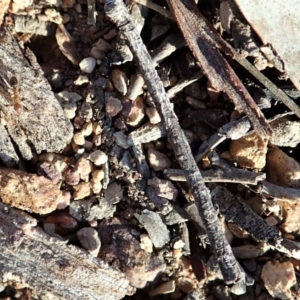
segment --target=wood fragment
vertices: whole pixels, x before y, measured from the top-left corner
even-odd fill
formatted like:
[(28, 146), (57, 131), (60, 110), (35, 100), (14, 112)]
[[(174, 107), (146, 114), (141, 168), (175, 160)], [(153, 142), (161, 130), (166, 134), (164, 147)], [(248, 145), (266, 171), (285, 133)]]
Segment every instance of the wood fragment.
[[(1, 35), (0, 48), (0, 119), (11, 140), (6, 141), (12, 145), (12, 139), (19, 149), (24, 159), (30, 160), (35, 152), (40, 153), (45, 150), (49, 152), (60, 152), (70, 141), (73, 134), (73, 128), (70, 121), (66, 117), (62, 109), (54, 95), (49, 84), (34, 55), (29, 49), (22, 48), (18, 42), (6, 28), (0, 30)], [(14, 147), (2, 149), (7, 152), (1, 155), (8, 156), (5, 160), (10, 166), (12, 162), (17, 163), (15, 159), (15, 151), (7, 153)]]
[(133, 292), (124, 274), (112, 269), (109, 265), (74, 246), (66, 245), (66, 243), (56, 238), (51, 237), (46, 234), (39, 228), (35, 228), (37, 221), (27, 214), (16, 209), (14, 209), (0, 202), (0, 219), (1, 223), (0, 230), (0, 269), (1, 281), (14, 281), (19, 282), (33, 289), (38, 295), (44, 299), (68, 299), (72, 300), (76, 299), (80, 300), (85, 299), (89, 300), (104, 299), (121, 299), (128, 293)]
[(75, 42), (74, 40), (67, 30), (63, 24), (59, 24), (56, 31), (56, 38), (59, 48), (64, 55), (75, 65), (79, 65), (81, 58), (76, 48)]
[[(256, 185), (266, 177), (266, 174), (261, 172), (257, 173), (246, 170), (239, 169), (231, 167), (233, 168), (227, 169), (220, 168), (216, 169), (206, 170), (200, 171), (204, 182), (219, 182), (247, 184), (252, 185)], [(184, 172), (180, 170), (176, 169), (167, 169), (164, 171), (164, 175), (167, 179), (177, 181), (186, 181), (186, 178), (184, 176)]]
[[(224, 42), (213, 27), (208, 23), (200, 13), (197, 6), (193, 0), (171, 0), (169, 3), (170, 8), (187, 42), (199, 65), (214, 87), (225, 92), (233, 102), (238, 111), (246, 113), (255, 129), (263, 136), (268, 136), (272, 134), (272, 130), (268, 124), (264, 116), (254, 101), (229, 64), (220, 53), (216, 47), (215, 39), (225, 47)], [(230, 48), (228, 52), (231, 53)]]
[(87, 1), (88, 7), (88, 15), (87, 24), (90, 25), (95, 26), (96, 22), (96, 17), (95, 4), (95, 0), (89, 0)]
[(260, 241), (273, 242), (280, 239), (281, 235), (280, 231), (276, 228), (269, 225), (259, 216), (244, 202), (229, 192), (229, 190), (224, 187), (219, 185), (212, 192), (212, 198), (215, 204), (218, 206), (219, 212), (227, 221), (236, 223), (239, 227), (247, 231), (251, 236)]
[(292, 188), (288, 187), (284, 187), (273, 184), (263, 180), (255, 191), (261, 194), (266, 195), (269, 197), (274, 197), (274, 200), (297, 201), (297, 203), (300, 199), (300, 189)]
[(210, 242), (218, 260), (225, 282), (229, 283), (246, 282), (245, 274), (233, 255), (229, 244), (225, 237), (215, 211), (212, 204), (209, 191), (203, 182), (201, 174), (194, 160), (188, 143), (184, 134), (179, 125), (178, 120), (174, 112), (161, 82), (153, 66), (152, 60), (137, 31), (134, 27), (131, 21), (128, 13), (122, 0), (107, 0), (105, 3), (105, 11), (126, 38), (133, 55), (147, 86), (151, 96), (160, 114), (167, 132), (170, 141), (172, 145), (177, 159), (186, 176), (188, 184), (193, 194), (199, 213), (205, 224)]

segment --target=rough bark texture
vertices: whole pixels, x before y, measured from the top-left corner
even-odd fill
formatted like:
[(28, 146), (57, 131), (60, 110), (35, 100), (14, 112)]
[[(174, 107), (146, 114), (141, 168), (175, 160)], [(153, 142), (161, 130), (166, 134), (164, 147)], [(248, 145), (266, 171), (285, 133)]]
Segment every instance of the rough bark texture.
[(0, 114), (1, 128), (1, 132), (7, 131), (11, 139), (0, 140), (0, 157), (8, 167), (17, 162), (16, 157), (16, 153), (13, 149), (12, 140), (16, 143), (23, 157), (28, 160), (32, 158), (33, 147), (38, 154), (45, 149), (49, 152), (62, 150), (70, 141), (72, 137), (72, 127), (70, 121), (66, 118), (62, 109), (54, 95), (33, 53), (28, 49), (23, 49), (17, 41), (5, 28), (0, 31)]
[(33, 292), (43, 299), (96, 299), (121, 299), (128, 293), (133, 291), (128, 281), (123, 274), (113, 269), (107, 264), (74, 246), (69, 246), (64, 242), (56, 238), (51, 237), (46, 234), (39, 228), (35, 228), (37, 221), (25, 213), (15, 209), (11, 208), (0, 202), (0, 271), (1, 281), (5, 282), (12, 280), (28, 287), (33, 288)]
[(208, 236), (217, 258), (225, 281), (227, 283), (246, 282), (245, 274), (235, 259), (233, 255), (229, 244), (225, 237), (211, 201), (210, 193), (204, 183), (200, 172), (192, 156), (191, 150), (186, 138), (179, 124), (178, 119), (173, 110), (162, 83), (155, 70), (150, 56), (148, 52), (132, 22), (122, 0), (107, 0), (105, 3), (105, 12), (113, 21), (118, 27), (122, 34), (126, 37), (128, 44), (142, 75), (157, 109), (160, 114), (168, 136), (179, 164), (184, 171), (187, 181), (195, 200), (199, 213), (205, 224)]

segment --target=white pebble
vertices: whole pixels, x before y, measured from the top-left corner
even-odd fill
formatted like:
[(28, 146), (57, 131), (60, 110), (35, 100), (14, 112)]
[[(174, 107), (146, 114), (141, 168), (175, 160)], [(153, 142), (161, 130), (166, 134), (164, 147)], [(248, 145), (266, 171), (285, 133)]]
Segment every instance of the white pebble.
[(96, 65), (96, 59), (92, 57), (86, 57), (88, 58), (84, 58), (80, 63), (79, 66), (81, 70), (82, 71), (86, 73), (92, 73)]
[(97, 166), (103, 165), (103, 164), (107, 162), (108, 158), (108, 157), (103, 151), (99, 150), (95, 151), (89, 155), (89, 159)]
[(235, 284), (231, 287), (230, 292), (233, 294), (238, 295), (242, 295), (246, 293), (246, 285), (242, 283), (238, 283), (240, 284)]

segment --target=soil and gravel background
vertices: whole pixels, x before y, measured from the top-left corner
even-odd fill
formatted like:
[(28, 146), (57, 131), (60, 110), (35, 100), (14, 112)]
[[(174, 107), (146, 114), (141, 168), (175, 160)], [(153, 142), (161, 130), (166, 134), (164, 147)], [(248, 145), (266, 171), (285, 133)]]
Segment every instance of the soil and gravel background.
[[(300, 155), (300, 119), (231, 57), (224, 56), (266, 117), (274, 134), (264, 138), (253, 129), (247, 120), (241, 134), (237, 125), (232, 129), (238, 137), (228, 134), (225, 124), (237, 124), (245, 116), (237, 111), (227, 95), (209, 82), (187, 46), (175, 21), (138, 2), (125, 1), (134, 23), (154, 61), (156, 69), (172, 102), (176, 114), (207, 185), (212, 193), (212, 199), (227, 239), (235, 256), (242, 267), (254, 280), (254, 284), (247, 286), (243, 284), (226, 285), (194, 203), (193, 196), (181, 172), (161, 119), (124, 38), (104, 12), (104, 0), (96, 1), (75, 0), (15, 1), (0, 3), (0, 17), (4, 19), (1, 29), (23, 48), (32, 51), (50, 86), (45, 85), (48, 93), (55, 97), (34, 109), (24, 90), (27, 83), (22, 78), (22, 68), (17, 75), (5, 70), (5, 62), (1, 64), (0, 96), (1, 126), (7, 129), (13, 155), (7, 158), (1, 148), (0, 195), (3, 202), (30, 215), (47, 236), (77, 247), (90, 254), (74, 261), (79, 266), (91, 257), (104, 262), (117, 272), (113, 280), (117, 286), (124, 286), (123, 299), (248, 299), (300, 299), (300, 242)], [(252, 19), (240, 2), (211, 0), (198, 2), (199, 10), (225, 40), (296, 103), (300, 104), (300, 93), (297, 89), (297, 75), (288, 67), (294, 63), (284, 61), (294, 52), (286, 52), (280, 57), (276, 42), (272, 43), (265, 40), (264, 29), (257, 26), (254, 31), (243, 16), (242, 9), (250, 24)], [(1, 273), (0, 299), (63, 299), (57, 296), (54, 285), (52, 298), (48, 294), (47, 280), (36, 288), (33, 280), (30, 284), (21, 278)], [(23, 128), (24, 120), (29, 113), (57, 117), (57, 123), (48, 127), (49, 136), (59, 141), (51, 151), (36, 146), (43, 138), (42, 134), (34, 139), (35, 131)], [(58, 285), (72, 277), (66, 263), (61, 269)], [(120, 299), (120, 293), (113, 291), (104, 294), (86, 299)], [(203, 144), (218, 135), (225, 138), (214, 144), (209, 142), (204, 155)], [(0, 37), (0, 48), (16, 47)], [(21, 143), (28, 140), (29, 154), (26, 158)], [(27, 254), (38, 260), (39, 256), (29, 246)], [(64, 257), (65, 247), (56, 246), (58, 256)], [(51, 101), (55, 101), (55, 113), (48, 111)], [(165, 1), (155, 1), (158, 5), (168, 10)], [(22, 248), (22, 239), (13, 246)], [(65, 136), (57, 137), (59, 130), (63, 130)], [(24, 134), (19, 141), (18, 129)], [(0, 243), (4, 250), (11, 247)], [(74, 282), (80, 290), (80, 280)], [(29, 126), (39, 126), (37, 121)], [(47, 293), (39, 293), (44, 288)], [(17, 128), (15, 133), (10, 128)]]

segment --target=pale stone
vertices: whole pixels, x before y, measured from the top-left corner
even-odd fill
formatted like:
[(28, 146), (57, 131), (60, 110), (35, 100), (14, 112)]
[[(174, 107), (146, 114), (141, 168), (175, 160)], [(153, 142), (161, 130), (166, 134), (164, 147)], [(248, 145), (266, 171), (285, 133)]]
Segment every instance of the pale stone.
[(236, 140), (231, 141), (230, 148), (230, 153), (233, 159), (242, 167), (256, 169), (260, 169), (264, 167), (266, 163), (267, 143), (257, 132), (251, 134)]
[(79, 75), (77, 79), (74, 81), (74, 85), (79, 86), (80, 86), (84, 84), (89, 82), (89, 80), (87, 76), (83, 75)]
[(103, 164), (107, 162), (108, 158), (108, 157), (104, 152), (100, 150), (97, 150), (93, 152), (89, 155), (89, 159), (97, 166), (103, 165)]
[(149, 118), (150, 123), (153, 124), (157, 124), (161, 122), (161, 119), (159, 114), (156, 108), (154, 107), (150, 107), (146, 108), (146, 113)]
[(89, 182), (81, 182), (76, 186), (74, 186), (74, 191), (73, 196), (74, 200), (78, 200), (82, 199), (91, 195), (91, 191), (90, 184)]
[(88, 136), (92, 134), (93, 130), (93, 126), (92, 122), (86, 122), (83, 126), (81, 132), (83, 135), (84, 136)]
[(111, 73), (111, 79), (115, 88), (123, 95), (124, 95), (127, 93), (127, 89), (128, 79), (126, 73), (118, 69), (114, 69)]
[(165, 154), (158, 151), (154, 149), (149, 149), (148, 152), (148, 158), (150, 166), (156, 171), (162, 171), (168, 168), (170, 168), (171, 164), (171, 162), (170, 160)]
[(89, 74), (92, 73), (96, 65), (96, 59), (93, 57), (86, 57), (88, 58), (84, 58), (79, 64), (79, 66), (82, 72), (89, 73)]
[(80, 179), (86, 182), (90, 181), (89, 180), (89, 176), (93, 170), (93, 166), (91, 162), (87, 159), (83, 157), (80, 157), (76, 164), (76, 168), (78, 172), (80, 175)]
[(300, 164), (294, 159), (290, 157), (281, 150), (277, 148), (269, 152), (267, 156), (267, 168), (268, 180), (272, 183), (282, 186), (287, 187), (300, 188)]
[(102, 170), (94, 170), (92, 173), (92, 177), (95, 183), (96, 182), (101, 182), (103, 180), (104, 176), (104, 171)]
[(281, 263), (277, 260), (273, 260), (268, 262), (263, 266), (261, 275), (261, 279), (263, 280), (265, 287), (268, 291), (271, 296), (275, 298), (278, 298), (283, 300), (287, 300), (292, 298), (292, 294), (290, 288), (297, 283), (293, 264), (290, 262), (285, 262)]
[(150, 239), (148, 234), (141, 234), (140, 237), (140, 243), (141, 249), (145, 250), (146, 252), (151, 253), (153, 252), (153, 245), (151, 239)]
[(77, 102), (82, 99), (82, 97), (76, 93), (73, 92), (63, 91), (62, 92), (55, 94), (55, 96), (58, 100), (64, 111), (66, 116), (68, 119), (72, 119), (75, 117), (77, 108)]
[(136, 97), (138, 98), (134, 101), (130, 101), (129, 103), (131, 107), (130, 106), (130, 111), (127, 115), (125, 120), (126, 124), (131, 126), (135, 126), (139, 125), (142, 120), (143, 120), (145, 113), (144, 114), (145, 109), (145, 105), (144, 101), (142, 97)]
[(280, 226), (285, 232), (290, 233), (294, 232), (298, 234), (300, 233), (300, 203), (298, 202), (283, 202), (282, 204), (282, 208), (285, 216), (283, 222)]
[(78, 132), (74, 134), (73, 139), (73, 140), (75, 144), (81, 146), (85, 144), (85, 139), (84, 135), (80, 132)]

